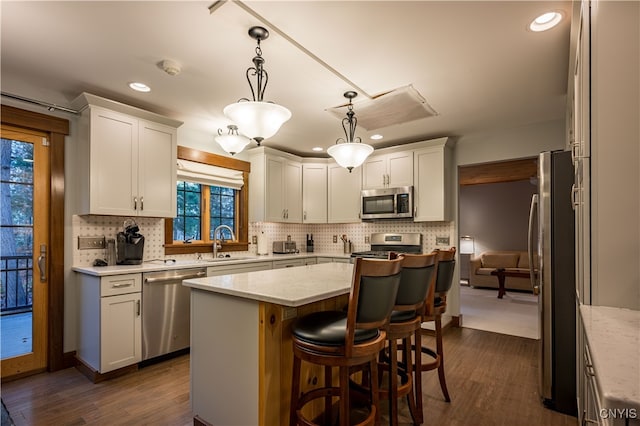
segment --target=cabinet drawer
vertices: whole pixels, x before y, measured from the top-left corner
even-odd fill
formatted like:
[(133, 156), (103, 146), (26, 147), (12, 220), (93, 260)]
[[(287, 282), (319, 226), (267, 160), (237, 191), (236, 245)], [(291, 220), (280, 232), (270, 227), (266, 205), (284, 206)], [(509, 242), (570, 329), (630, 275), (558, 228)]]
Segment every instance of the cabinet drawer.
[(141, 292), (141, 274), (124, 274), (122, 275), (107, 276), (101, 278), (101, 289), (100, 293), (101, 297), (130, 293)]
[(287, 268), (290, 267), (304, 266), (306, 264), (305, 263), (304, 259), (292, 259), (288, 260), (281, 260), (273, 261), (273, 269)]

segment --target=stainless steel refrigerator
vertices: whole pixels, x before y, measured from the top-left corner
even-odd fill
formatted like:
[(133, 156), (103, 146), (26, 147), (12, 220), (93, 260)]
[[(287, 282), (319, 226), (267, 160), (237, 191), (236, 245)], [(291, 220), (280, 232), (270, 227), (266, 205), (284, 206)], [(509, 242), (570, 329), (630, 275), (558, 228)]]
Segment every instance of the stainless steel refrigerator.
[(565, 151), (541, 152), (538, 162), (538, 192), (532, 199), (529, 223), (529, 251), (530, 265), (533, 265), (531, 279), (534, 290), (538, 295), (540, 357), (539, 361), (540, 373), (539, 390), (543, 403), (548, 407), (567, 414), (576, 416), (576, 317), (575, 264), (575, 229), (571, 195), (574, 173), (570, 152)]

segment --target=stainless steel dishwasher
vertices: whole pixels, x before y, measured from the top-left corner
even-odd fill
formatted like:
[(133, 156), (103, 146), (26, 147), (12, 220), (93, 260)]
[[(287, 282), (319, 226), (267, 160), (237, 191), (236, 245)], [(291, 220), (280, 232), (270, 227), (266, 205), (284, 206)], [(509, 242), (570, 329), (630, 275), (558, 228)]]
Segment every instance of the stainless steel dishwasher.
[(171, 270), (166, 271), (143, 273), (142, 302), (142, 359), (145, 360), (187, 348), (190, 344), (190, 289), (182, 285), (182, 280), (206, 276), (206, 268), (195, 268), (191, 269)]

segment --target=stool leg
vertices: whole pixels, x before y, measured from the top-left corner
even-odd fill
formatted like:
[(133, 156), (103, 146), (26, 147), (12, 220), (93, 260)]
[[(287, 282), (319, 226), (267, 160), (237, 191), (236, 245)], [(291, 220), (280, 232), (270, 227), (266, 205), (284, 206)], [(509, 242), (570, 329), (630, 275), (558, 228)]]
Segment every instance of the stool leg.
[(411, 346), (411, 337), (405, 337), (403, 340), (403, 348), (402, 352), (403, 356), (403, 360), (406, 370), (407, 380), (411, 382), (409, 394), (407, 394), (407, 399), (410, 411), (414, 424), (420, 424), (421, 414), (417, 411), (416, 398), (417, 393), (413, 376), (413, 364)]
[(341, 426), (349, 426), (350, 421), (349, 414), (349, 409), (350, 405), (349, 400), (349, 366), (339, 366), (340, 386), (340, 409), (339, 413)]
[[(329, 393), (329, 395), (325, 397), (325, 410), (324, 408), (325, 423), (328, 425), (333, 417), (332, 410), (332, 398)], [(324, 371), (324, 385), (326, 389), (330, 389), (333, 385), (332, 384), (332, 366), (325, 366)]]
[(380, 423), (380, 415), (379, 392), (378, 369), (378, 361), (374, 358), (370, 363), (370, 367), (369, 369), (370, 373), (371, 391), (371, 404), (372, 410), (375, 410), (374, 424), (377, 425)]
[(293, 367), (292, 382), (290, 404), (290, 426), (297, 426), (297, 406), (299, 397), (300, 379), (301, 359), (294, 355), (293, 362)]
[(443, 347), (442, 336), (441, 315), (439, 314), (435, 316), (436, 343), (436, 351), (440, 359), (440, 363), (438, 367), (438, 374), (441, 388), (446, 402), (450, 402), (451, 401), (446, 384), (444, 366)]
[(392, 426), (397, 426), (398, 422), (398, 382), (397, 349), (398, 351), (397, 341), (394, 337), (389, 340), (389, 375), (388, 384), (389, 406), (389, 424)]
[(421, 352), (422, 342), (421, 340), (422, 334), (419, 328), (414, 334), (414, 357), (415, 361), (414, 384), (415, 393), (416, 411), (417, 418), (413, 417), (416, 424), (422, 424), (424, 420), (422, 396), (422, 371)]

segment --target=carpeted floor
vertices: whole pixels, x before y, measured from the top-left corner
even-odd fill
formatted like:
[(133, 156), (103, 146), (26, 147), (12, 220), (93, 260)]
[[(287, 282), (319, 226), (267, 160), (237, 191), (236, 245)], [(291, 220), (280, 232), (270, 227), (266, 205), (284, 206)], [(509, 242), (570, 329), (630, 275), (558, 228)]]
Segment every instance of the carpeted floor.
[(461, 312), (463, 317), (462, 323), (463, 327), (534, 339), (539, 339), (539, 330), (537, 297), (530, 293), (509, 291), (501, 299), (497, 299), (497, 290), (474, 288), (468, 286), (460, 285)]

